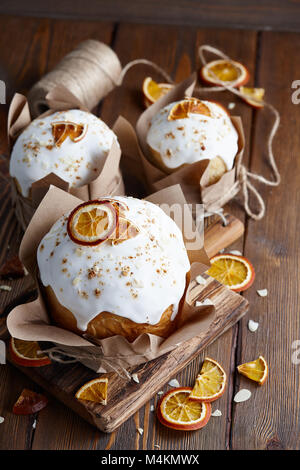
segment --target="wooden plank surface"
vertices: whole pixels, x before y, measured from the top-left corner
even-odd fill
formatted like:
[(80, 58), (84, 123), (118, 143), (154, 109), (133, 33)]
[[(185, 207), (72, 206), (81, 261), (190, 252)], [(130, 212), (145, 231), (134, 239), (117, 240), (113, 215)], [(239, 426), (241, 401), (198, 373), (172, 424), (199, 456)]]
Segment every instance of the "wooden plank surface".
[[(0, 448), (69, 449), (152, 449), (155, 443), (162, 449), (219, 449), (288, 448), (299, 449), (299, 423), (298, 419), (299, 387), (297, 366), (291, 363), (291, 343), (300, 338), (298, 293), (299, 225), (296, 213), (299, 201), (299, 162), (297, 158), (299, 146), (300, 106), (291, 105), (291, 82), (300, 77), (299, 65), (295, 59), (300, 43), (300, 36), (296, 34), (258, 33), (251, 31), (237, 31), (120, 24), (116, 26), (60, 20), (9, 19), (1, 17), (0, 52), (0, 72), (9, 78), (10, 90), (24, 90), (77, 42), (91, 35), (97, 38), (103, 28), (108, 28), (107, 43), (111, 41), (123, 64), (134, 58), (145, 57), (161, 65), (177, 80), (184, 78), (196, 64), (196, 45), (209, 43), (221, 48), (230, 56), (240, 60), (249, 67), (254, 81), (267, 89), (267, 98), (276, 105), (284, 116), (276, 143), (276, 152), (283, 179), (281, 187), (261, 190), (268, 203), (265, 220), (258, 222), (247, 222), (245, 238), (233, 246), (245, 253), (255, 265), (257, 275), (255, 285), (245, 294), (251, 305), (250, 313), (240, 325), (228, 331), (215, 343), (205, 350), (205, 354), (218, 359), (229, 373), (229, 386), (225, 394), (214, 406), (223, 412), (222, 418), (212, 418), (207, 428), (195, 433), (176, 433), (159, 425), (150, 409), (150, 401), (132, 418), (122, 425), (118, 431), (108, 436), (96, 430), (53, 399), (47, 408), (37, 416), (36, 428), (32, 430), (32, 419), (21, 420), (11, 414), (11, 405), (23, 386), (31, 386), (27, 379), (9, 365), (0, 367), (0, 415), (5, 417), (6, 429), (0, 436)], [(113, 92), (100, 107), (102, 117), (110, 124), (120, 112), (134, 124), (142, 108), (138, 91), (145, 75), (159, 78), (146, 67), (140, 66), (128, 73), (123, 88)], [(247, 163), (250, 157), (253, 171), (268, 173), (269, 169), (264, 160), (264, 147), (266, 131), (266, 119), (264, 111), (255, 111), (225, 93), (221, 100), (238, 103), (232, 113), (242, 115), (248, 144), (245, 159)], [(270, 378), (264, 388), (258, 389), (236, 374), (236, 365), (241, 361), (252, 359), (259, 353), (265, 354), (271, 366)], [(176, 377), (182, 385), (190, 385), (200, 367), (203, 353)], [(248, 402), (234, 406), (232, 397), (241, 386), (252, 389), (253, 395)], [(231, 212), (244, 219), (240, 196), (229, 205)], [(260, 327), (256, 333), (250, 333), (246, 327), (249, 317), (259, 321)], [(268, 287), (270, 294), (265, 300), (257, 296), (255, 289)], [(1, 243), (0, 253), (3, 259), (8, 242), (8, 238)], [(0, 112), (1, 125), (5, 120), (5, 107), (1, 106)], [(1, 143), (2, 152), (6, 150), (2, 124)], [(145, 430), (141, 437), (135, 430), (140, 426)], [(151, 400), (151, 405), (157, 402), (156, 397)], [(14, 57), (10, 52), (10, 46), (14, 51)]]
[[(232, 435), (232, 446), (237, 449), (300, 449), (299, 392), (299, 366), (292, 362), (292, 342), (300, 338), (300, 321), (299, 317), (300, 299), (299, 264), (300, 248), (299, 241), (300, 225), (299, 214), (300, 162), (299, 158), (300, 138), (299, 130), (300, 120), (300, 105), (293, 104), (291, 98), (291, 84), (300, 74), (299, 61), (292, 60), (300, 46), (300, 35), (296, 34), (262, 33), (260, 63), (256, 84), (266, 87), (267, 99), (281, 111), (281, 124), (275, 143), (276, 155), (283, 182), (279, 188), (259, 187), (267, 205), (267, 215), (260, 223), (250, 221), (248, 225), (248, 235), (245, 241), (245, 255), (250, 258), (256, 267), (257, 277), (255, 289), (268, 288), (268, 297), (260, 298), (253, 289), (245, 294), (251, 305), (250, 316), (260, 324), (257, 334), (253, 335), (247, 329), (247, 321), (242, 321), (237, 354), (237, 362), (244, 362), (261, 354), (269, 361), (270, 371), (270, 379), (261, 390), (239, 376), (236, 387), (246, 387), (253, 392), (253, 398), (241, 406), (237, 404), (234, 410), (234, 425)], [(257, 113), (251, 159), (251, 170), (269, 178), (270, 170), (264, 158), (265, 152), (265, 135), (269, 128), (269, 122), (265, 113)], [(247, 433), (243, 432), (247, 425)]]
[(80, 403), (75, 397), (76, 391), (87, 381), (94, 379), (99, 375), (80, 364), (70, 364), (66, 365), (53, 362), (50, 366), (35, 369), (20, 367), (20, 370), (49, 393), (53, 395), (93, 425), (105, 432), (111, 432), (115, 430), (146, 403), (176, 374), (186, 366), (208, 345), (212, 343), (246, 314), (248, 307), (248, 302), (241, 296), (235, 293), (205, 274), (206, 284), (202, 286), (193, 281), (190, 300), (193, 304), (196, 300), (203, 301), (210, 298), (216, 309), (216, 315), (207, 331), (181, 344), (174, 350), (161, 356), (156, 359), (130, 369), (130, 373), (135, 373), (139, 379), (139, 383), (131, 381), (114, 373), (106, 374), (109, 380), (108, 401), (106, 406), (90, 402)]
[(57, 18), (69, 18), (85, 20), (112, 21), (140, 23), (172, 24), (185, 25), (195, 25), (199, 27), (209, 27), (238, 28), (288, 30), (300, 31), (299, 1), (295, 0), (225, 0), (216, 0), (212, 2), (208, 0), (166, 0), (162, 2), (158, 0), (129, 0), (125, 2), (121, 0), (89, 0), (88, 5), (82, 0), (52, 0), (52, 2), (41, 2), (37, 0), (29, 0), (25, 2), (21, 0), (2, 0), (0, 7), (0, 13), (5, 14)]

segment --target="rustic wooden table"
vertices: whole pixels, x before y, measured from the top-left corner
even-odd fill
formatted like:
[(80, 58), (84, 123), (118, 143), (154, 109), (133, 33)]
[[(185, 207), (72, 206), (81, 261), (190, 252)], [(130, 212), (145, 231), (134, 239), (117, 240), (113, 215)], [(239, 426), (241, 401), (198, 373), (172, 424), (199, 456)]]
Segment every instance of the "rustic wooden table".
[[(124, 64), (133, 59), (143, 57), (154, 61), (165, 69), (177, 82), (186, 77), (197, 67), (196, 49), (201, 44), (212, 44), (247, 65), (251, 73), (253, 85), (262, 86), (266, 89), (266, 98), (278, 108), (282, 118), (280, 128), (275, 140), (275, 151), (283, 182), (279, 188), (259, 188), (267, 206), (266, 217), (257, 223), (246, 218), (238, 199), (230, 204), (230, 211), (246, 222), (245, 237), (233, 246), (242, 251), (254, 264), (256, 271), (256, 283), (244, 294), (250, 302), (250, 310), (246, 317), (209, 347), (204, 353), (222, 362), (229, 375), (229, 385), (221, 400), (213, 407), (222, 410), (222, 416), (211, 420), (202, 431), (188, 433), (171, 431), (159, 425), (149, 407), (158, 400), (153, 399), (114, 433), (107, 435), (96, 430), (60, 403), (53, 399), (45, 410), (35, 417), (16, 417), (11, 412), (14, 401), (24, 387), (36, 387), (24, 376), (10, 365), (0, 365), (0, 415), (5, 418), (0, 434), (0, 449), (153, 449), (156, 444), (162, 449), (300, 449), (299, 397), (299, 366), (292, 362), (292, 343), (300, 338), (299, 239), (300, 228), (296, 213), (299, 206), (300, 166), (299, 152), (300, 144), (300, 107), (291, 103), (292, 81), (300, 78), (300, 66), (297, 56), (300, 46), (300, 33), (263, 32), (244, 30), (200, 29), (189, 27), (139, 25), (24, 18), (1, 16), (0, 21), (0, 78), (6, 82), (8, 103), (15, 91), (25, 92), (63, 56), (84, 39), (95, 38), (112, 46)], [(252, 171), (269, 176), (269, 168), (266, 162), (265, 137), (270, 125), (270, 119), (265, 111), (257, 111), (224, 93), (217, 98), (227, 102), (237, 102), (233, 113), (242, 116), (247, 142), (245, 162)], [(120, 113), (134, 123), (142, 110), (140, 89), (143, 78), (149, 74), (158, 79), (146, 66), (139, 66), (128, 73), (123, 87), (112, 92), (100, 105), (98, 111), (103, 119), (110, 125)], [(3, 157), (1, 164), (0, 190), (1, 194), (0, 217), (0, 262), (6, 259), (9, 253), (16, 253), (21, 236), (10, 207), (8, 186), (4, 176), (7, 172), (7, 162)], [(270, 375), (266, 384), (260, 389), (236, 373), (236, 365), (254, 358), (264, 354), (270, 366)], [(203, 358), (203, 354), (176, 377), (182, 385), (191, 385)], [(7, 106), (0, 105), (1, 141), (0, 152), (7, 155), (6, 130)], [(236, 405), (233, 401), (234, 393), (243, 386), (253, 391), (250, 401)], [(257, 333), (251, 333), (246, 326), (250, 318), (259, 322)], [(268, 288), (269, 296), (263, 299), (257, 295), (256, 289)], [(3, 291), (0, 295), (1, 306), (5, 305), (7, 293)], [(13, 287), (18, 295), (21, 283), (14, 280)], [(138, 426), (144, 429), (142, 437), (136, 430)]]

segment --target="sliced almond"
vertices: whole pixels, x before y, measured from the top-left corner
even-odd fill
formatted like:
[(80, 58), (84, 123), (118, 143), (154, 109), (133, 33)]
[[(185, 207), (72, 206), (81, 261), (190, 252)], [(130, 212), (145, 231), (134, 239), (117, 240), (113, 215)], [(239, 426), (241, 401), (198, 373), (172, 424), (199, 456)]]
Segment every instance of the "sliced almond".
[(262, 297), (266, 297), (268, 295), (268, 291), (265, 287), (265, 289), (257, 290), (257, 294)]
[(255, 332), (258, 329), (259, 323), (252, 320), (249, 320), (248, 323), (248, 328), (251, 332)]
[(234, 401), (237, 403), (243, 402), (248, 400), (251, 396), (251, 391), (247, 389), (242, 389), (238, 392), (237, 392), (234, 398)]

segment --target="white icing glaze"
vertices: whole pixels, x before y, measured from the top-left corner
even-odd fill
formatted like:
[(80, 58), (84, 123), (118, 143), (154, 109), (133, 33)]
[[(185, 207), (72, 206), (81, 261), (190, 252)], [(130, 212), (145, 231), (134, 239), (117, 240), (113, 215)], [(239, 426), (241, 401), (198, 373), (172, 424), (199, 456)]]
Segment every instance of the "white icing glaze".
[[(46, 236), (41, 240), (37, 253), (37, 259), (41, 280), (44, 286), (51, 286), (59, 302), (73, 313), (77, 321), (78, 328), (85, 331), (89, 322), (101, 312), (106, 311), (128, 318), (137, 323), (157, 324), (163, 313), (170, 305), (174, 305), (172, 319), (177, 315), (179, 302), (183, 295), (186, 283), (186, 273), (191, 269), (181, 232), (175, 222), (157, 206), (147, 201), (124, 197), (115, 197), (127, 204), (129, 210), (125, 212), (125, 216), (140, 228), (138, 236), (113, 246), (109, 241), (97, 246), (82, 246), (75, 243), (70, 239), (66, 231), (66, 226), (68, 214), (57, 221)], [(89, 279), (90, 269), (97, 275)]]
[[(104, 122), (92, 114), (78, 109), (56, 112), (48, 116), (34, 119), (16, 140), (10, 159), (10, 175), (16, 178), (20, 185), (23, 196), (28, 196), (31, 184), (37, 181), (52, 172), (71, 184), (71, 187), (77, 187), (89, 183), (99, 175), (112, 144), (113, 138), (117, 139), (115, 135)], [(87, 131), (84, 137), (79, 142), (73, 142), (68, 136), (59, 148), (54, 145), (51, 123), (56, 121), (69, 121), (79, 124), (88, 124)]]
[(174, 169), (186, 163), (190, 164), (201, 160), (208, 159), (210, 160), (218, 156), (222, 158), (228, 170), (232, 168), (238, 148), (238, 135), (227, 112), (219, 105), (213, 102), (201, 101), (210, 109), (211, 116), (196, 114), (190, 114), (187, 118), (168, 121), (168, 116), (171, 109), (177, 102), (172, 103), (163, 108), (152, 118), (150, 128), (147, 135), (147, 142), (150, 147), (161, 155), (162, 161), (167, 168)]

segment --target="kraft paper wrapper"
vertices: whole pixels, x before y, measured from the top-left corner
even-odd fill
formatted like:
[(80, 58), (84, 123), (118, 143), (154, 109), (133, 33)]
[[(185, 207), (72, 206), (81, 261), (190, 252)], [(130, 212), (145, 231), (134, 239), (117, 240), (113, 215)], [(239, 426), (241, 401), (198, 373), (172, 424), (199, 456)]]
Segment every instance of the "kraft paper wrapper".
[(234, 167), (229, 171), (225, 173), (217, 183), (207, 186), (208, 180), (208, 159), (186, 165), (168, 175), (151, 163), (152, 158), (146, 140), (151, 119), (159, 110), (170, 103), (192, 96), (196, 81), (196, 75), (194, 74), (187, 79), (177, 85), (155, 103), (142, 113), (136, 125), (136, 130), (139, 146), (139, 158), (143, 166), (146, 179), (151, 192), (176, 184), (180, 184), (188, 203), (203, 203), (206, 211), (214, 211), (218, 210), (237, 194), (239, 189), (235, 184), (236, 178), (242, 158), (245, 145), (245, 141), (241, 118), (239, 117), (231, 117), (232, 122), (238, 133), (238, 150), (235, 160)]
[[(97, 340), (97, 345), (78, 335), (51, 324), (41, 293), (35, 301), (15, 307), (9, 315), (7, 321), (7, 325), (10, 333), (13, 337), (25, 340), (52, 342), (66, 353), (75, 351), (83, 364), (97, 372), (104, 372), (109, 371), (117, 365), (126, 368), (146, 362), (176, 348), (177, 345), (192, 338), (206, 333), (215, 317), (215, 306), (205, 306), (195, 307), (195, 300), (197, 296), (197, 288), (201, 287), (194, 280), (197, 275), (208, 269), (209, 261), (200, 238), (194, 250), (188, 252), (191, 263), (191, 280), (183, 306), (180, 325), (177, 330), (165, 339), (152, 334), (142, 334), (135, 341), (131, 343), (121, 336), (115, 336), (101, 340)], [(33, 217), (24, 235), (20, 248), (20, 258), (32, 276), (37, 273), (36, 254), (37, 248), (41, 240), (58, 218), (75, 207), (83, 201), (55, 187), (50, 188)], [(151, 202), (169, 204), (187, 204), (179, 184), (160, 191), (148, 198)], [(190, 229), (194, 230), (191, 213), (184, 212), (191, 222)], [(191, 235), (187, 233), (187, 238), (192, 239)], [(110, 368), (110, 362), (114, 366)]]
[[(68, 192), (85, 201), (106, 195), (124, 195), (124, 185), (122, 175), (119, 167), (121, 156), (121, 150), (114, 141), (112, 147), (105, 160), (97, 178), (90, 183), (76, 188), (70, 188), (69, 183), (52, 173), (37, 181), (32, 184), (30, 197), (23, 197), (19, 192), (16, 186), (14, 179), (12, 179), (12, 197), (13, 203), (17, 217), (24, 231), (29, 223), (36, 209), (49, 188), (51, 184)], [(11, 103), (8, 116), (8, 135), (10, 149), (20, 133), (31, 123), (31, 120), (27, 98), (20, 94), (15, 94)], [(53, 89), (47, 96), (50, 110), (40, 116), (40, 117), (49, 115), (58, 110), (71, 109), (77, 108), (88, 111), (70, 91), (64, 87), (60, 86)], [(122, 128), (123, 118), (118, 118), (112, 129), (117, 135), (118, 129)]]

